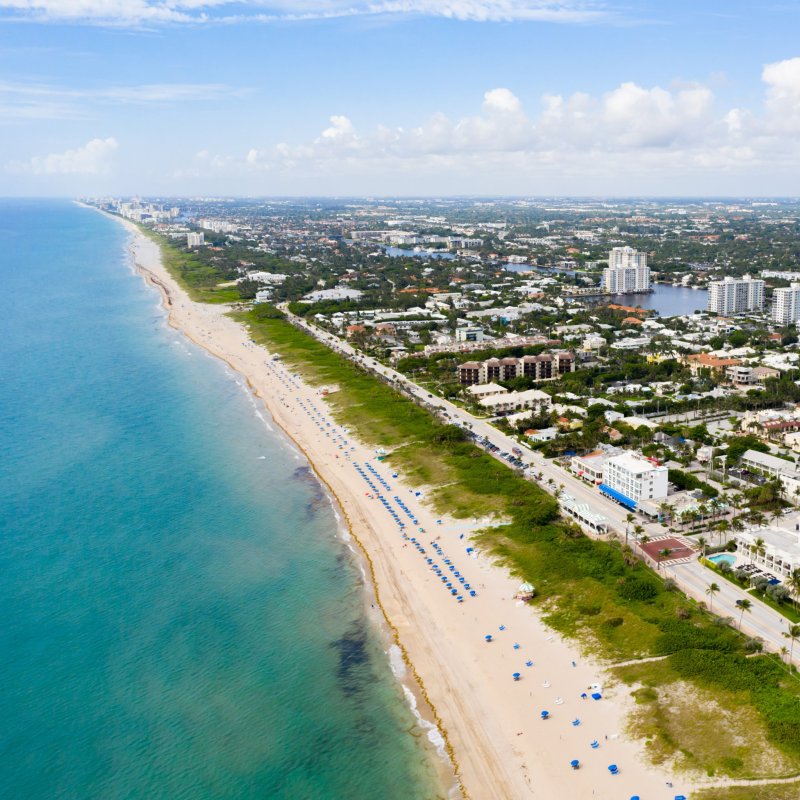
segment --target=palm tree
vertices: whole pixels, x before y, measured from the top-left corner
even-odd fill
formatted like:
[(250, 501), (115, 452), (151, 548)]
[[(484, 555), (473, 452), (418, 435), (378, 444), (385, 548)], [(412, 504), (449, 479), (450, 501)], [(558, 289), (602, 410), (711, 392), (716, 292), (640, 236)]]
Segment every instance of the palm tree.
[(746, 598), (741, 600), (737, 601), (737, 605), (739, 606), (741, 611), (740, 616), (740, 622), (739, 627), (741, 631), (744, 612), (750, 612), (752, 608), (752, 601)]
[(636, 558), (631, 547), (627, 544), (622, 547), (623, 560), (626, 566), (633, 566), (636, 562)]
[(728, 520), (722, 519), (716, 524), (717, 536), (718, 542), (721, 541), (723, 534), (727, 532), (732, 527)]
[(782, 635), (790, 640), (789, 658), (789, 662), (791, 665), (794, 644), (800, 639), (800, 624), (791, 624), (786, 632)]
[(795, 609), (797, 609), (798, 601), (800, 597), (800, 567), (793, 569), (790, 575), (787, 577), (785, 582), (789, 590), (794, 597)]
[(644, 532), (644, 527), (640, 524), (636, 524), (634, 527), (634, 534), (635, 538), (639, 539)]
[(629, 534), (630, 523), (634, 521), (635, 517), (632, 513), (628, 513), (626, 516), (625, 542), (627, 543)]
[(782, 515), (782, 510), (780, 507), (776, 507), (776, 508), (772, 510), (771, 515), (773, 523), (777, 523)]
[(663, 502), (659, 504), (659, 511), (661, 515), (661, 520), (662, 524), (666, 524), (667, 519), (671, 518), (671, 507), (667, 502)]
[(762, 512), (756, 511), (752, 511), (748, 514), (748, 518), (751, 524), (755, 527), (763, 527), (766, 522), (766, 518)]
[(697, 544), (701, 547), (701, 554), (703, 558), (705, 558), (708, 542), (704, 537), (700, 536), (697, 540)]
[(751, 563), (754, 555), (755, 556), (763, 557), (765, 553), (765, 544), (764, 540), (760, 536), (750, 545)]
[(708, 587), (705, 592), (709, 597), (709, 609), (712, 610), (713, 608), (713, 596), (720, 591), (720, 586), (716, 582), (712, 582)]

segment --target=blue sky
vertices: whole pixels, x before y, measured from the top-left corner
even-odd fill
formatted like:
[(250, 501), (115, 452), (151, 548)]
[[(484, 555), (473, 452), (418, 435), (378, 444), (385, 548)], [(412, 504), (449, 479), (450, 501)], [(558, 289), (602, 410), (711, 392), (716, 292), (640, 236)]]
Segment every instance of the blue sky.
[(321, 0), (0, 0), (0, 194), (13, 195), (112, 193), (234, 195), (317, 194), (800, 195), (800, 4), (791, 1), (759, 3), (743, 0)]

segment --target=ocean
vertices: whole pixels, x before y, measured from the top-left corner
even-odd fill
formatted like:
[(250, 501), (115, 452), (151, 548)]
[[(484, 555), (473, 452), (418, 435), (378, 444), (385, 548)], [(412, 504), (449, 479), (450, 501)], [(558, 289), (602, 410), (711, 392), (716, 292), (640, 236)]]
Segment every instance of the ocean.
[(0, 797), (22, 800), (74, 800), (258, 798), (308, 800), (426, 799), (443, 795), (435, 757), (391, 669), (383, 636), (368, 619), (360, 566), (344, 539), (332, 505), (302, 458), (257, 406), (236, 375), (167, 326), (155, 292), (131, 271), (125, 249), (127, 234), (116, 222), (66, 201), (2, 201), (0, 205), (0, 282), (5, 300), (0, 327), (0, 662)]

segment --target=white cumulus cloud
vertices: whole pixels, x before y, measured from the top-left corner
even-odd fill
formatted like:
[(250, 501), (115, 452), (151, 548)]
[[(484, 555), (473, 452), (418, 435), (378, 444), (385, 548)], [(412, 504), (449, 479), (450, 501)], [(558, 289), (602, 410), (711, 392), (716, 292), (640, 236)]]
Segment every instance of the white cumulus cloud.
[(38, 175), (73, 175), (77, 174), (90, 175), (106, 174), (110, 171), (111, 157), (118, 147), (118, 143), (115, 138), (109, 137), (105, 139), (97, 138), (91, 140), (81, 147), (41, 156), (35, 156), (23, 164), (16, 164), (17, 168)]

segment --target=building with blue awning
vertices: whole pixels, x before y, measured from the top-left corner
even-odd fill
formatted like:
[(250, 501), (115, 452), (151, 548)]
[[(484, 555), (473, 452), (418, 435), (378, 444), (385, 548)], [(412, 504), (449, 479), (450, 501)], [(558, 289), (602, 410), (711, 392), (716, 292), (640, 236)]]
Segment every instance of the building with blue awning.
[(604, 483), (599, 484), (599, 491), (624, 506), (632, 510), (636, 510), (637, 504), (635, 501)]

